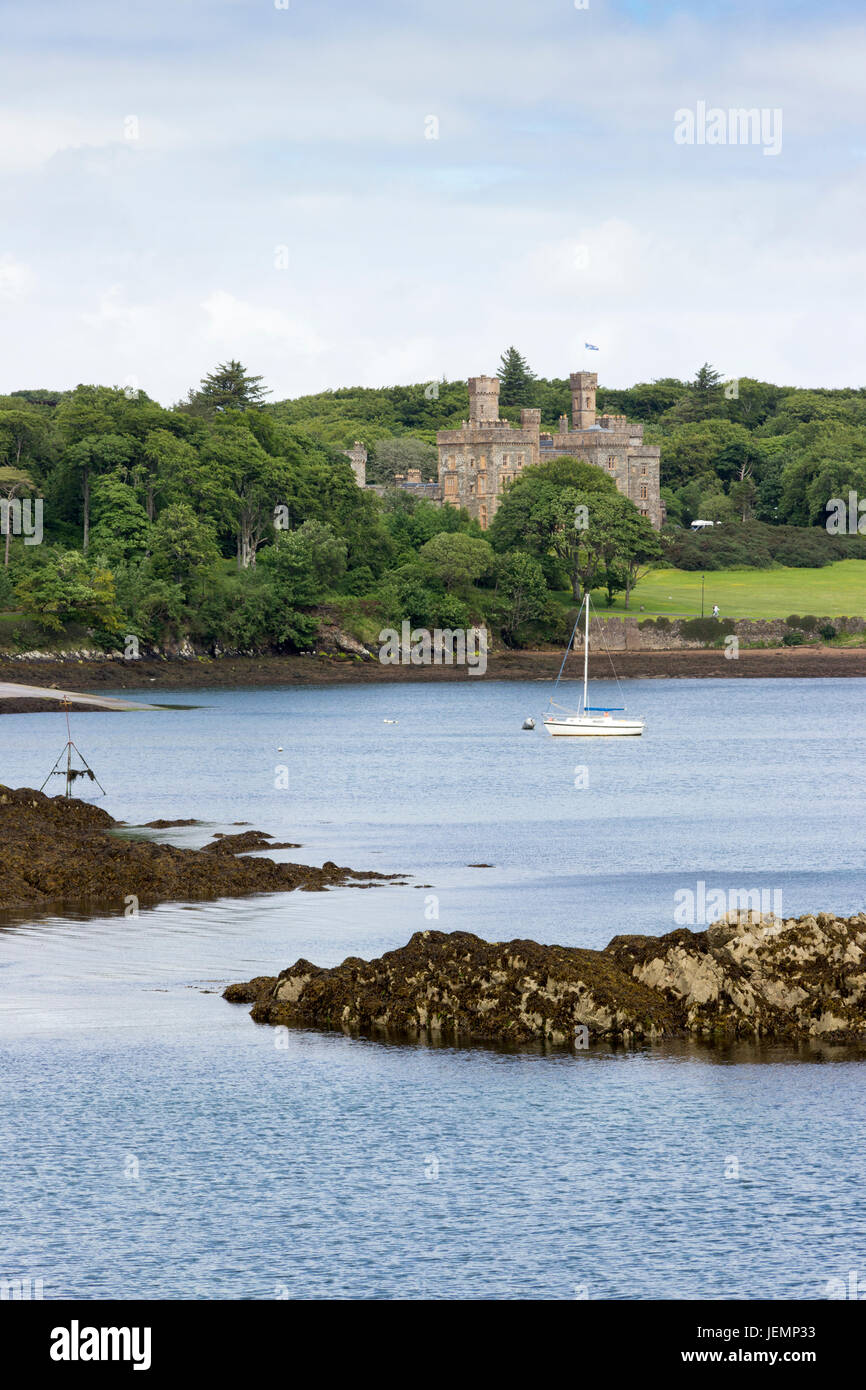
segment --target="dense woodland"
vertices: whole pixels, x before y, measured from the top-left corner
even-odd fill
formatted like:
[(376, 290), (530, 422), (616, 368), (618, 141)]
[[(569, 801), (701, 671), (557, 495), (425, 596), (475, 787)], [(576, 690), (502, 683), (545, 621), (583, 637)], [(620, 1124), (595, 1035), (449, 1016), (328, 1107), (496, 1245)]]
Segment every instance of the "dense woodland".
[[(456, 627), (484, 621), (507, 644), (562, 640), (573, 605), (587, 586), (626, 597), (647, 567), (660, 562), (693, 569), (743, 565), (821, 565), (842, 557), (866, 557), (866, 536), (830, 536), (824, 527), (826, 502), (854, 490), (866, 498), (866, 390), (795, 390), (747, 379), (728, 385), (706, 364), (691, 382), (665, 380), (598, 392), (598, 408), (644, 422), (646, 440), (662, 445), (662, 487), (670, 521), (660, 539), (605, 475), (579, 460), (560, 459), (528, 471), (512, 485), (486, 535), (467, 515), (389, 489), (383, 497), (357, 488), (344, 449), (360, 438), (371, 452), (367, 480), (386, 482), (413, 465), (435, 477), (435, 432), (468, 416), (467, 383), (446, 381), (380, 389), (351, 388), (270, 404), (260, 379), (231, 361), (220, 365), (173, 408), (164, 408), (144, 393), (84, 384), (71, 391), (22, 390), (0, 397), (0, 500), (10, 502), (10, 533), (23, 502), (42, 498), (44, 539), (28, 546), (22, 534), (6, 534), (0, 571), (0, 645), (28, 647), (38, 638), (86, 634), (90, 643), (115, 648), (128, 634), (158, 646), (189, 639), (203, 648), (307, 650), (325, 619), (372, 641), (380, 627), (408, 619), (417, 625)], [(514, 348), (500, 362), (503, 414), (517, 421), (522, 405), (537, 405), (550, 428), (571, 407), (568, 381), (536, 378)], [(697, 516), (724, 523), (700, 536), (683, 529)]]

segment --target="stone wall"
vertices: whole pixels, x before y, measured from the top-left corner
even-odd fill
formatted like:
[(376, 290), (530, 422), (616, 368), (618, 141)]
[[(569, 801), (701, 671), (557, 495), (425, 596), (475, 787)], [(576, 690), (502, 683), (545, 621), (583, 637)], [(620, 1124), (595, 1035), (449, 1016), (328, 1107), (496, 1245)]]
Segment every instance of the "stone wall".
[[(649, 619), (633, 616), (625, 617), (592, 617), (590, 625), (590, 649), (596, 651), (605, 646), (611, 651), (647, 652), (652, 651), (702, 649), (724, 644), (726, 636), (735, 635), (743, 645), (764, 644), (771, 646), (781, 646), (787, 633), (801, 632), (805, 641), (818, 640), (821, 629), (832, 626), (838, 632), (857, 636), (866, 632), (866, 620), (858, 617), (819, 617), (805, 628), (798, 623), (791, 624), (785, 619), (762, 620), (758, 619)], [(583, 627), (575, 633), (574, 648), (583, 650)]]

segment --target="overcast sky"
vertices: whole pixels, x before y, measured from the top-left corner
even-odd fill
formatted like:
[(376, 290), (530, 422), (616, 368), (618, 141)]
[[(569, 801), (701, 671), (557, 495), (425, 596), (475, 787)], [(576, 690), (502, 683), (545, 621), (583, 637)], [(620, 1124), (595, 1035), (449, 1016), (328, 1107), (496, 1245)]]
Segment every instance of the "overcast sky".
[[(866, 23), (858, 3), (620, 0), (446, 0), (269, 0), (76, 0), (69, 4), (3, 0), (0, 64), (0, 391), (91, 382), (136, 385), (169, 404), (221, 359), (238, 356), (282, 398), (330, 387), (389, 384), (494, 372), (502, 349), (514, 342), (539, 374), (560, 376), (589, 364), (609, 386), (692, 372), (707, 359), (728, 376), (749, 375), (795, 385), (858, 385), (864, 382)], [(674, 113), (699, 104), (781, 110), (781, 151), (766, 155), (761, 144), (677, 144)]]

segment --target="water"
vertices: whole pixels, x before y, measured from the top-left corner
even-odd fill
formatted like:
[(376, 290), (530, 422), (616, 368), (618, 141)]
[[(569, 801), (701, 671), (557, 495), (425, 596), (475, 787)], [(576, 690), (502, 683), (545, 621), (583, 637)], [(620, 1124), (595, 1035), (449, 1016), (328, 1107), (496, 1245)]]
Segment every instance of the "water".
[[(520, 731), (524, 715), (542, 711), (545, 686), (478, 680), (460, 684), (196, 693), (197, 710), (74, 715), (73, 735), (105, 785), (111, 813), (130, 822), (195, 815), (209, 824), (166, 832), (176, 844), (199, 844), (241, 820), (304, 846), (277, 856), (409, 873), (407, 885), (174, 905), (123, 915), (10, 920), (0, 930), (0, 1276), (43, 1278), (46, 1297), (273, 1298), (279, 1296), (417, 1298), (772, 1298), (821, 1297), (827, 1280), (866, 1268), (859, 1153), (864, 1115), (862, 1062), (840, 1049), (707, 1049), (691, 1044), (579, 1054), (397, 1045), (301, 1031), (282, 1037), (218, 997), (226, 982), (280, 970), (302, 955), (326, 965), (392, 948), (425, 927), (602, 947), (615, 933), (672, 930), (675, 893), (697, 886), (781, 891), (784, 911), (858, 912), (866, 900), (861, 838), (866, 780), (861, 681), (631, 681), (628, 707), (649, 721), (643, 740), (588, 744)], [(3, 716), (1, 781), (38, 786), (66, 737), (60, 715)], [(288, 789), (274, 786), (278, 766), (289, 767)]]

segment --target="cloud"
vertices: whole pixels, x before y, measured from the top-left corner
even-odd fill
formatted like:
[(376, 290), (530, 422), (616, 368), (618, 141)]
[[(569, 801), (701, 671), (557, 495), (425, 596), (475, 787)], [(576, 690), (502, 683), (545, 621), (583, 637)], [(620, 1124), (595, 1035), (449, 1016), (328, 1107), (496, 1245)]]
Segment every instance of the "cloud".
[[(410, 8), (391, 0), (274, 9), (266, 0), (156, 0), (142, 8), (89, 0), (60, 12), (48, 30), (21, 0), (12, 0), (4, 31), (0, 172), (4, 217), (0, 286), (7, 326), (0, 352), (0, 389), (136, 377), (158, 399), (175, 400), (222, 356), (237, 356), (268, 377), (276, 397), (351, 383), (374, 384), (490, 371), (511, 341), (545, 374), (567, 374), (585, 339), (604, 347), (594, 364), (608, 384), (690, 372), (706, 358), (728, 371), (809, 384), (849, 383), (866, 375), (866, 350), (850, 329), (863, 276), (862, 96), (866, 33), (853, 8), (828, 0), (817, 26), (813, 11), (735, 1), (685, 14), (674, 4), (574, 7), (560, 0), (421, 0)], [(700, 99), (712, 105), (783, 107), (785, 147), (777, 159), (763, 159), (759, 148), (677, 147), (673, 112)], [(429, 114), (439, 117), (438, 139), (424, 139)], [(288, 246), (287, 270), (274, 268), (277, 245)]]
[(10, 255), (0, 256), (0, 300), (16, 300), (25, 297), (31, 290), (35, 282), (35, 277), (30, 267), (15, 260)]
[(223, 351), (243, 349), (263, 339), (274, 339), (292, 353), (317, 354), (325, 350), (326, 344), (308, 325), (293, 319), (278, 309), (243, 302), (226, 291), (214, 291), (201, 304), (208, 318), (208, 334)]

